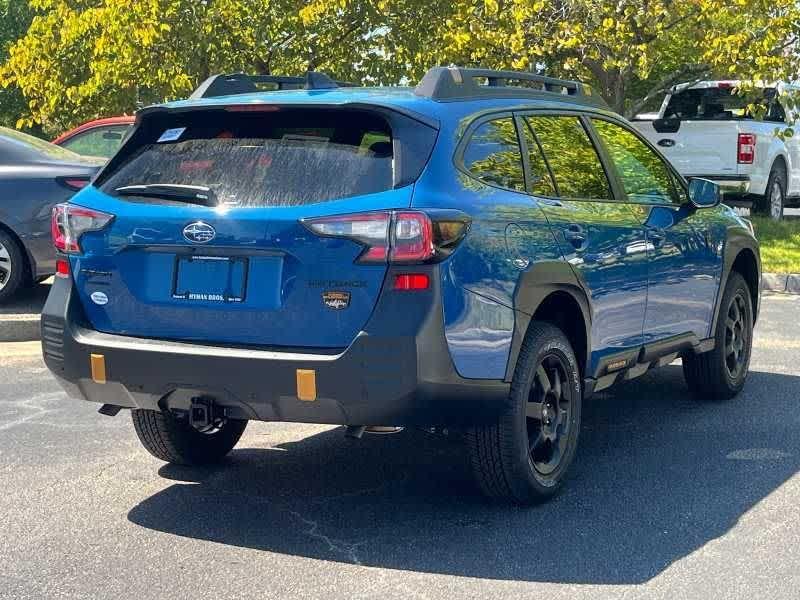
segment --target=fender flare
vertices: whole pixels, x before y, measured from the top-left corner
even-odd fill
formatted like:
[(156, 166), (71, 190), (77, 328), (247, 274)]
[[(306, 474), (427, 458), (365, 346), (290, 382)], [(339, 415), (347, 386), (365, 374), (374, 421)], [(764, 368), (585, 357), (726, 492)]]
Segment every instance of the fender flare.
[(761, 266), (759, 244), (757, 240), (744, 230), (738, 227), (728, 227), (723, 256), (723, 264), (710, 332), (710, 337), (714, 337), (720, 312), (722, 299), (727, 282), (735, 261), (743, 251), (750, 251), (755, 258), (756, 266), (757, 284), (755, 290), (751, 290), (754, 299), (753, 308), (754, 324), (757, 319), (760, 307), (761, 291)]
[(581, 311), (585, 328), (586, 356), (582, 367), (584, 375), (590, 361), (591, 351), (591, 304), (588, 295), (580, 284), (571, 266), (563, 261), (542, 261), (535, 263), (524, 273), (520, 277), (514, 295), (515, 321), (511, 347), (506, 372), (505, 381), (510, 382), (513, 376), (520, 350), (531, 321), (537, 310), (548, 297), (556, 292), (566, 293), (574, 299)]

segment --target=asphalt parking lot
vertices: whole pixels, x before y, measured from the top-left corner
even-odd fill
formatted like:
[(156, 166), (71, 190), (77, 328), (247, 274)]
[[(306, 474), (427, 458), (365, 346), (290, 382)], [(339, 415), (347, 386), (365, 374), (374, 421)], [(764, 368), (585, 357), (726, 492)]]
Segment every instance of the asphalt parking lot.
[(800, 589), (800, 475), (800, 296), (769, 295), (765, 298), (747, 387), (740, 397), (726, 404), (698, 403), (687, 398), (680, 367), (673, 365), (594, 399), (586, 406), (579, 454), (566, 491), (551, 503), (528, 509), (489, 505), (474, 490), (459, 442), (413, 431), (349, 442), (339, 428), (285, 424), (252, 424), (226, 464), (210, 469), (177, 468), (161, 464), (141, 449), (125, 412), (114, 418), (97, 415), (96, 406), (67, 399), (42, 364), (36, 343), (0, 344), (0, 565), (0, 598), (374, 598), (796, 598)]

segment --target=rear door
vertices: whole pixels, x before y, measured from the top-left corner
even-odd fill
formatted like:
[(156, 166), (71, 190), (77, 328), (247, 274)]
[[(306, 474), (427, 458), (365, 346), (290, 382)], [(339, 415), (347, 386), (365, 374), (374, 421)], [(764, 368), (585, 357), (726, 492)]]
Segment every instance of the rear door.
[[(523, 121), (529, 129), (526, 136), (528, 151), (534, 154), (542, 153), (554, 182), (555, 191), (552, 197), (540, 196), (539, 204), (546, 215), (565, 258), (572, 266), (591, 299), (592, 310), (591, 345), (593, 350), (590, 375), (610, 364), (619, 368), (630, 365), (641, 347), (647, 288), (647, 244), (643, 225), (628, 205), (617, 198), (618, 194), (602, 163), (584, 118), (577, 114), (534, 113), (524, 115)], [(539, 191), (546, 194), (546, 187)]]
[[(382, 287), (387, 264), (361, 262), (364, 247), (353, 240), (322, 236), (311, 232), (301, 221), (308, 218), (409, 207), (414, 183), (430, 152), (437, 131), (406, 117), (362, 110), (264, 107), (235, 107), (152, 114), (140, 124), (91, 189), (84, 190), (75, 203), (115, 215), (111, 227), (83, 236), (83, 254), (72, 263), (78, 290), (90, 323), (98, 330), (134, 336), (263, 346), (345, 348), (367, 322)], [(213, 207), (164, 196), (133, 193), (125, 187), (155, 184), (206, 186), (219, 203)], [(348, 225), (353, 228), (374, 226), (367, 220)]]

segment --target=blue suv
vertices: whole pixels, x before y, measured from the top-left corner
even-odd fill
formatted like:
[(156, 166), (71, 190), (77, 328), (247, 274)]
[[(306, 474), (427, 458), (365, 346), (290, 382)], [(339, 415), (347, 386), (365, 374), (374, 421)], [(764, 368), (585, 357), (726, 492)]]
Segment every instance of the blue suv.
[(368, 427), (446, 427), (462, 431), (479, 485), (488, 496), (523, 504), (552, 496), (562, 484), (577, 447), (584, 398), (681, 357), (689, 390), (700, 399), (728, 399), (745, 385), (759, 300), (760, 257), (750, 224), (721, 203), (717, 186), (700, 178), (686, 182), (649, 143), (582, 84), (525, 73), (433, 67), (416, 88), (349, 88), (314, 72), (303, 78), (223, 76), (210, 77), (188, 100), (142, 109), (126, 142), (90, 185), (53, 212), (53, 237), (59, 253), (57, 278), (41, 318), (45, 362), (71, 395), (103, 404), (99, 411), (110, 416), (128, 407), (141, 442), (156, 457), (173, 463), (200, 464), (221, 459), (235, 446), (249, 420), (342, 424), (356, 438)]

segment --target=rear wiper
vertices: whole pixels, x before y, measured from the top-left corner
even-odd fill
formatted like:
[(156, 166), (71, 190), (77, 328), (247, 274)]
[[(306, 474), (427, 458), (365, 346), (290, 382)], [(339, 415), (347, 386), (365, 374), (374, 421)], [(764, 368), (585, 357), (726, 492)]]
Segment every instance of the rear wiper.
[(122, 196), (133, 196), (154, 197), (181, 202), (191, 203), (214, 207), (219, 205), (217, 196), (211, 188), (204, 186), (161, 183), (159, 184), (143, 184), (129, 185), (116, 188), (115, 192)]

